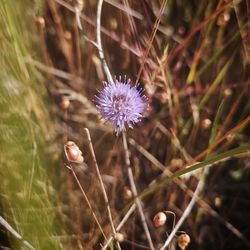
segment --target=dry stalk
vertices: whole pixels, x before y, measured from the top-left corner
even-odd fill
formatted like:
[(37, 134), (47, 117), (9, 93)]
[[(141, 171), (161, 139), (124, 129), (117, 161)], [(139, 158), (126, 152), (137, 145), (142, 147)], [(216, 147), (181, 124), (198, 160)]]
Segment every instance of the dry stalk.
[[(104, 70), (109, 83), (114, 83), (113, 79), (105, 59), (101, 40), (101, 16), (102, 10), (103, 0), (99, 0), (97, 6), (96, 28), (96, 37), (97, 45), (99, 56), (100, 59)], [(133, 173), (130, 164), (127, 142), (125, 133), (123, 133), (123, 142), (125, 153), (125, 159), (128, 171), (128, 175), (131, 187), (133, 194), (136, 197), (138, 195), (134, 180)], [(150, 249), (154, 249), (154, 247), (152, 241), (146, 221), (145, 215), (144, 215), (141, 202), (138, 198), (135, 198), (135, 202), (139, 212), (142, 222), (144, 230), (150, 246)]]
[(160, 249), (161, 250), (163, 250), (167, 248), (171, 242), (172, 240), (175, 236), (180, 227), (181, 227), (183, 223), (190, 213), (195, 204), (196, 200), (197, 199), (199, 194), (202, 189), (204, 182), (204, 178), (201, 178), (197, 186), (192, 198), (182, 215), (180, 219), (174, 228), (171, 233), (168, 237), (164, 244)]
[(80, 18), (81, 13), (81, 9), (78, 8), (78, 6), (75, 6), (74, 9), (76, 20), (77, 25), (80, 31), (81, 36), (87, 41), (91, 43), (93, 45), (98, 49), (98, 47), (97, 43), (86, 36), (82, 27), (81, 21)]
[(105, 59), (103, 50), (102, 46), (101, 37), (101, 16), (102, 10), (103, 0), (99, 0), (97, 5), (97, 9), (96, 26), (96, 37), (99, 55), (104, 70), (106, 75), (109, 82), (109, 83), (113, 83), (114, 82), (111, 74)]
[(28, 248), (32, 250), (36, 250), (35, 249), (28, 241), (24, 240), (22, 236), (5, 220), (1, 215), (0, 218), (0, 224), (14, 236), (19, 240), (22, 241), (23, 244)]
[(130, 161), (128, 148), (126, 135), (124, 131), (122, 134), (124, 151), (125, 153), (125, 162), (127, 167), (128, 175), (129, 180), (132, 192), (135, 198), (135, 202), (140, 215), (141, 220), (146, 236), (151, 250), (155, 250), (151, 237), (146, 220), (145, 216), (143, 211), (142, 204), (139, 198), (137, 198), (138, 194), (136, 187), (132, 170)]
[[(132, 214), (136, 207), (136, 206), (137, 205), (133, 204), (123, 218), (119, 224), (116, 228), (116, 232), (120, 231), (123, 226)], [(103, 245), (102, 250), (108, 249), (107, 248), (112, 240), (113, 240), (114, 236), (112, 234), (108, 239), (104, 246)]]
[(107, 239), (107, 238), (98, 220), (96, 215), (88, 198), (78, 178), (72, 166), (70, 164), (68, 167), (71, 171), (83, 195), (87, 203), (87, 205), (88, 205), (95, 220), (99, 228), (105, 239), (106, 241)]
[[(116, 230), (113, 221), (111, 211), (109, 204), (108, 196), (107, 195), (102, 178), (100, 172), (97, 162), (93, 146), (89, 130), (87, 129), (89, 128), (84, 128), (85, 132), (86, 133), (89, 147), (91, 156), (97, 173), (97, 175), (101, 185), (101, 189), (103, 194), (107, 209), (108, 213), (108, 215), (112, 230), (114, 237), (116, 234)], [(121, 250), (119, 243), (120, 242), (116, 242), (119, 250), (120, 248)]]

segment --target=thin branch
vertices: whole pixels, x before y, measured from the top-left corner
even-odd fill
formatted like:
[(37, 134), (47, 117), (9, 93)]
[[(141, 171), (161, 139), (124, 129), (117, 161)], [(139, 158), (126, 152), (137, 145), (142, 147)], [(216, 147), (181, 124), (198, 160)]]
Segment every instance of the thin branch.
[(97, 9), (96, 26), (96, 37), (98, 49), (100, 59), (107, 78), (109, 82), (113, 84), (114, 82), (111, 74), (105, 59), (103, 50), (102, 46), (101, 37), (101, 16), (102, 10), (103, 0), (99, 0), (98, 2)]
[(73, 90), (68, 88), (61, 88), (57, 90), (56, 93), (62, 95), (66, 95), (68, 99), (68, 100), (72, 101), (78, 101), (82, 103), (85, 106), (89, 113), (96, 114), (94, 115), (98, 114), (98, 112), (96, 108), (84, 95)]
[(82, 30), (83, 30), (80, 19), (80, 14), (83, 8), (83, 0), (78, 1), (80, 0), (76, 1), (75, 3), (75, 7), (74, 5), (75, 13), (75, 14), (77, 25), (81, 31)]
[[(116, 232), (120, 231), (123, 226), (132, 214), (136, 207), (136, 206), (137, 205), (133, 204), (123, 218), (119, 224), (116, 228)], [(102, 248), (102, 250), (108, 249), (107, 248), (112, 240), (113, 240), (114, 236), (112, 235), (111, 235), (105, 244)]]
[[(93, 146), (89, 130), (87, 129), (89, 128), (84, 128), (85, 132), (87, 136), (88, 144), (89, 142), (89, 147), (92, 159), (94, 163), (95, 168), (97, 173), (98, 178), (100, 182), (102, 191), (103, 193), (104, 198), (107, 208), (109, 220), (111, 225), (112, 231), (115, 237), (116, 233), (116, 230), (114, 226), (112, 216), (108, 198), (104, 185), (100, 172), (97, 162)], [(120, 249), (121, 249), (118, 241), (116, 242), (119, 250)]]
[(77, 25), (80, 31), (81, 36), (87, 41), (89, 42), (93, 45), (98, 49), (98, 47), (97, 43), (86, 36), (82, 27), (80, 17), (81, 13), (81, 9), (77, 6), (75, 6), (74, 9), (76, 20)]
[(199, 194), (202, 189), (204, 182), (204, 178), (201, 178), (201, 179), (198, 184), (192, 198), (190, 202), (183, 213), (182, 217), (180, 219), (165, 242), (163, 246), (159, 249), (162, 250), (166, 249), (172, 240), (175, 236), (177, 232), (182, 225), (183, 223), (190, 213), (195, 204), (196, 200), (197, 199)]
[[(221, 223), (236, 236), (240, 239), (243, 240), (249, 247), (249, 242), (247, 238), (235, 227), (230, 223), (227, 221), (217, 212), (207, 203), (202, 199), (199, 197), (197, 197), (197, 202), (199, 206), (203, 208), (206, 212), (210, 214), (215, 218)], [(131, 137), (129, 140), (130, 145), (134, 146), (137, 150), (153, 164), (163, 171), (163, 173), (149, 184), (149, 186), (152, 186), (159, 179), (161, 179), (166, 176), (171, 176), (173, 173), (165, 166), (151, 154), (144, 148), (136, 143)], [(177, 184), (183, 191), (185, 191), (188, 196), (193, 197), (194, 192), (180, 179), (174, 179), (173, 182)], [(240, 127), (238, 126), (234, 128), (233, 128), (231, 132), (226, 135), (228, 135), (232, 133), (234, 131)], [(188, 164), (187, 166), (184, 167), (188, 167)], [(196, 158), (199, 159), (201, 158)]]
[(163, 0), (163, 1), (160, 8), (159, 14), (156, 20), (152, 31), (148, 42), (147, 48), (143, 57), (142, 60), (141, 66), (140, 66), (136, 81), (137, 82), (139, 81), (141, 74), (144, 68), (145, 63), (150, 50), (152, 46), (153, 41), (159, 26), (161, 19), (161, 17), (167, 3), (167, 0)]
[(131, 8), (127, 5), (122, 4), (117, 1), (113, 0), (103, 0), (107, 3), (113, 6), (123, 12), (139, 20), (143, 20), (143, 18), (144, 18), (142, 14), (135, 10)]
[(70, 165), (68, 168), (70, 169), (80, 189), (87, 203), (87, 204), (89, 207), (96, 222), (99, 228), (105, 239), (106, 241), (107, 239), (107, 238), (100, 224), (94, 211), (86, 194), (74, 170), (72, 166)]
[(24, 240), (22, 236), (5, 220), (1, 215), (0, 218), (0, 224), (13, 235), (19, 240), (22, 241), (23, 244), (27, 247), (32, 250), (36, 250), (35, 249), (28, 241)]
[[(106, 35), (116, 42), (119, 43), (122, 48), (126, 48), (127, 49), (132, 53), (137, 56), (141, 56), (141, 53), (137, 50), (130, 46), (123, 40), (117, 35), (113, 32), (111, 32), (106, 29), (102, 27), (101, 26), (101, 31)], [(170, 34), (164, 29), (167, 29), (163, 26), (159, 25), (159, 26), (158, 30), (164, 34), (168, 37), (172, 39), (179, 44), (183, 41), (181, 39), (179, 36)], [(55, 0), (56, 2), (70, 11), (74, 13), (75, 13), (75, 8), (73, 7), (65, 1), (63, 0)], [(97, 25), (87, 16), (82, 13), (78, 15), (85, 21), (94, 27)], [(104, 1), (106, 2), (110, 4), (111, 4), (111, 1)], [(137, 15), (132, 15), (133, 17), (138, 18)], [(121, 9), (121, 10), (126, 12), (126, 9)], [(89, 39), (91, 41), (95, 43), (94, 41)], [(116, 7), (118, 6), (113, 5)]]
[(35, 60), (31, 57), (24, 57), (23, 60), (24, 63), (30, 64), (34, 66), (40, 70), (47, 73), (58, 77), (64, 79), (69, 80), (73, 80), (77, 81), (82, 82), (82, 80), (81, 78), (77, 76), (59, 69), (49, 66), (46, 65), (40, 62)]
[(124, 131), (122, 134), (124, 151), (125, 153), (125, 162), (127, 167), (128, 175), (129, 180), (132, 192), (135, 198), (135, 202), (140, 215), (140, 216), (145, 233), (151, 250), (153, 250), (155, 249), (153, 244), (146, 220), (145, 216), (143, 211), (142, 204), (139, 198), (137, 198), (138, 193), (136, 187), (132, 170), (130, 161), (128, 148), (126, 135)]

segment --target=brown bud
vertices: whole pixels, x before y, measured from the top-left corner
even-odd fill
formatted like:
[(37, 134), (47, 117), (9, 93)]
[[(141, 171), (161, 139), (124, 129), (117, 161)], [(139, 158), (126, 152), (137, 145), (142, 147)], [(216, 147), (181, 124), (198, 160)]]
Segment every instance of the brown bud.
[(185, 33), (185, 28), (186, 27), (182, 26), (178, 28), (178, 32), (181, 36), (182, 35)]
[(84, 6), (84, 1), (82, 0), (76, 0), (76, 5), (80, 12), (81, 12)]
[(133, 194), (132, 196), (132, 192), (131, 189), (127, 186), (126, 185), (123, 189), (123, 197), (128, 200), (132, 198)]
[(70, 41), (71, 39), (72, 41), (72, 35), (70, 31), (66, 30), (64, 33), (64, 35), (65, 39)]
[(67, 109), (69, 108), (70, 104), (70, 100), (67, 98), (63, 98), (60, 104), (61, 108), (66, 110)]
[(217, 207), (220, 207), (222, 203), (222, 201), (220, 197), (215, 197), (214, 201), (214, 205)]
[(79, 163), (77, 164), (83, 163), (83, 158), (82, 153), (78, 146), (72, 141), (69, 141), (65, 143), (64, 148), (65, 154), (69, 162), (70, 162)]
[(109, 20), (109, 25), (112, 30), (116, 30), (118, 26), (117, 20), (116, 19), (111, 17)]
[(174, 167), (178, 167), (178, 168), (183, 166), (184, 164), (183, 160), (180, 158), (173, 158), (170, 163), (171, 166)]
[(37, 25), (38, 28), (44, 28), (45, 26), (45, 21), (43, 17), (36, 17), (34, 20), (36, 25)]
[(165, 213), (163, 212), (159, 212), (154, 216), (153, 220), (155, 227), (159, 227), (164, 225), (167, 219), (167, 217)]
[(202, 128), (206, 130), (210, 128), (212, 123), (210, 119), (206, 118), (208, 119), (205, 119), (203, 120), (201, 126), (202, 124)]
[(184, 233), (180, 235), (179, 235), (177, 239), (178, 245), (181, 250), (185, 250), (186, 248), (189, 244), (191, 240), (190, 239), (189, 235), (185, 233)]
[(230, 14), (227, 12), (222, 13), (220, 16), (219, 16), (217, 21), (217, 25), (222, 26), (226, 25), (226, 24), (230, 19)]
[(162, 104), (166, 103), (167, 100), (170, 99), (169, 95), (167, 95), (169, 94), (163, 91), (159, 94), (159, 99)]
[(232, 89), (228, 88), (227, 87), (224, 91), (224, 96), (225, 98), (229, 98), (232, 94)]
[(124, 240), (124, 235), (121, 233), (117, 232), (115, 235), (115, 239), (119, 242), (123, 242)]

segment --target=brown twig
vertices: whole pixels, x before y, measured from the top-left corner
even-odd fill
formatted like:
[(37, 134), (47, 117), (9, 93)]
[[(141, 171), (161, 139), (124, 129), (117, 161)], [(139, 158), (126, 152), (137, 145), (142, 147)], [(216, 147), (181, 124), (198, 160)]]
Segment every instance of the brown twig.
[[(133, 204), (123, 218), (119, 224), (116, 228), (116, 232), (120, 231), (123, 226), (129, 218), (133, 212), (136, 208), (136, 206), (137, 205)], [(114, 236), (112, 234), (108, 239), (104, 246), (103, 245), (102, 250), (108, 249), (107, 248), (112, 240), (113, 240)]]
[[(107, 208), (109, 220), (111, 225), (112, 231), (115, 237), (116, 233), (116, 230), (114, 225), (112, 216), (108, 198), (104, 185), (100, 172), (97, 162), (93, 146), (89, 130), (87, 129), (89, 128), (84, 128), (85, 132), (86, 133), (89, 147), (91, 156), (97, 173), (97, 175), (101, 185), (101, 188), (104, 198)], [(121, 249), (118, 241), (117, 243), (118, 249)]]
[(71, 170), (71, 171), (83, 195), (87, 203), (87, 205), (88, 205), (95, 220), (101, 232), (105, 239), (106, 241), (107, 239), (107, 238), (98, 220), (96, 215), (88, 198), (78, 178), (72, 166), (70, 164), (68, 168)]
[(202, 177), (198, 184), (192, 198), (182, 215), (180, 219), (174, 228), (171, 233), (168, 237), (164, 244), (160, 249), (161, 250), (163, 250), (167, 248), (176, 234), (177, 232), (184, 222), (186, 218), (187, 218), (195, 204), (197, 198), (199, 194), (202, 189), (204, 183), (204, 179)]
[(137, 198), (138, 193), (136, 187), (132, 170), (130, 161), (128, 148), (126, 135), (124, 131), (122, 133), (124, 151), (125, 155), (125, 162), (127, 167), (128, 175), (129, 180), (131, 188), (133, 195), (135, 198), (135, 202), (140, 215), (141, 220), (146, 236), (151, 250), (155, 250), (151, 237), (146, 220), (145, 216), (143, 211), (142, 204), (139, 198)]
[(105, 59), (103, 50), (102, 46), (101, 37), (101, 18), (102, 8), (103, 0), (99, 0), (97, 5), (97, 9), (96, 26), (96, 38), (98, 49), (99, 57), (103, 66), (103, 68), (105, 72), (107, 78), (110, 84), (114, 82), (111, 74)]
[(5, 220), (1, 215), (0, 218), (0, 225), (1, 225), (7, 230), (14, 236), (19, 240), (22, 241), (23, 244), (28, 248), (32, 250), (36, 250), (35, 249), (28, 241), (24, 240), (22, 236)]
[(159, 13), (159, 14), (155, 22), (150, 38), (148, 42), (148, 45), (145, 53), (143, 57), (142, 61), (137, 77), (136, 82), (138, 82), (140, 78), (142, 72), (144, 68), (145, 63), (150, 50), (155, 36), (158, 29), (163, 11), (165, 8), (167, 1), (168, 0), (164, 0), (162, 3)]
[[(207, 203), (202, 199), (197, 196), (197, 201), (196, 201), (200, 207), (201, 207), (219, 221), (236, 236), (240, 239), (241, 239), (248, 245), (250, 244), (248, 240), (237, 228), (227, 221), (222, 217)], [(144, 148), (136, 143), (135, 142), (134, 140), (130, 138), (129, 143), (133, 146), (143, 155), (151, 162), (160, 169), (164, 171), (161, 175), (160, 179), (161, 178), (165, 176), (171, 176), (173, 173), (167, 168)], [(208, 148), (196, 156), (189, 164), (191, 164), (200, 159), (213, 149), (219, 143), (225, 139), (229, 136), (248, 124), (250, 120), (250, 116), (237, 125), (226, 133), (225, 135), (221, 137), (214, 143)], [(193, 197), (194, 193), (194, 192), (187, 187), (185, 183), (178, 179), (174, 179), (173, 182), (174, 182), (184, 191), (191, 197)], [(153, 180), (149, 186), (153, 184), (157, 180)], [(187, 165), (184, 167), (180, 169), (183, 169), (189, 166)]]

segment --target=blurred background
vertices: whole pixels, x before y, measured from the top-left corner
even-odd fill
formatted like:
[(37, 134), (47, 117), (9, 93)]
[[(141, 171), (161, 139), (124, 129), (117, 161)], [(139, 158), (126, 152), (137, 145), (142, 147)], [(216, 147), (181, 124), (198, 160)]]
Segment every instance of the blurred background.
[[(149, 108), (142, 122), (127, 133), (131, 160), (138, 192), (150, 191), (143, 199), (144, 211), (154, 244), (157, 249), (165, 242), (173, 227), (173, 217), (168, 214), (166, 224), (156, 229), (153, 220), (158, 211), (171, 211), (179, 221), (198, 184), (202, 182), (198, 201), (180, 229), (189, 235), (191, 241), (186, 249), (250, 249), (250, 193), (249, 124), (250, 96), (249, 92), (250, 34), (250, 3), (246, 0), (224, 0), (196, 1), (166, 0), (158, 1), (104, 0), (101, 23), (103, 50), (112, 75), (131, 78), (132, 82), (139, 81), (149, 99)], [(129, 181), (124, 173), (125, 164), (121, 136), (116, 136), (109, 123), (103, 123), (95, 106), (94, 97), (103, 86), (102, 81), (107, 80), (96, 48), (89, 40), (96, 41), (96, 21), (97, 1), (45, 0), (0, 0), (0, 140), (0, 249), (28, 249), (25, 239), (36, 249), (101, 249), (104, 239), (70, 170), (65, 167), (64, 144), (67, 140), (74, 141), (82, 151), (85, 160), (83, 164), (73, 166), (107, 237), (112, 233), (109, 222), (107, 210), (89, 151), (84, 127), (90, 130), (96, 156), (108, 195), (115, 226), (123, 218), (131, 201), (123, 192)], [(149, 249), (138, 212), (135, 211), (120, 231), (123, 237), (121, 249)], [(164, 185), (159, 184), (170, 175), (195, 162), (204, 163), (202, 169), (190, 172)], [(84, 37), (76, 21), (75, 6), (81, 11), (81, 21)], [(169, 249), (180, 249), (177, 233)], [(243, 146), (245, 150), (239, 155), (229, 150)], [(219, 163), (215, 156), (224, 154), (227, 159)], [(9, 229), (9, 224), (22, 238)], [(110, 249), (117, 249), (112, 243)]]

